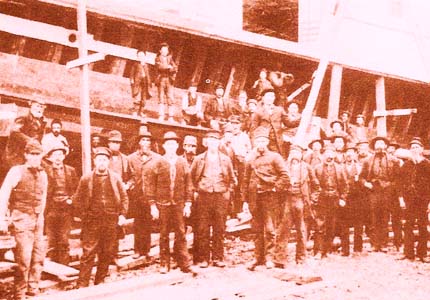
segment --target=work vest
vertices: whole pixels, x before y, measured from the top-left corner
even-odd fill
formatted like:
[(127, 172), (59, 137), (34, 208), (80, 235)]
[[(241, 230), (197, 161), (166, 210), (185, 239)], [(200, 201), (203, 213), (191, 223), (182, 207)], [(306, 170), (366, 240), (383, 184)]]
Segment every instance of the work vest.
[(46, 187), (46, 177), (42, 176), (45, 171), (37, 170), (31, 170), (26, 166), (21, 166), (21, 179), (17, 185), (13, 190), (11, 194), (11, 200), (10, 202), (12, 210), (15, 209), (28, 214), (38, 214), (42, 213), (43, 205), (43, 201), (44, 187)]

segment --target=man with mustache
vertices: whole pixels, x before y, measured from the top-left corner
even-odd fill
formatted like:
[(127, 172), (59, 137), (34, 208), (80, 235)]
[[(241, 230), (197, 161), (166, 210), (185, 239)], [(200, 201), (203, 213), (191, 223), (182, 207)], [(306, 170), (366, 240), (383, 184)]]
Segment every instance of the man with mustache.
[(386, 252), (388, 232), (389, 206), (391, 202), (390, 199), (394, 197), (396, 192), (396, 181), (399, 177), (399, 173), (400, 167), (399, 160), (387, 153), (386, 151), (389, 140), (385, 137), (381, 136), (377, 136), (370, 142), (370, 148), (374, 150), (374, 154), (371, 155), (368, 160), (364, 161), (359, 178), (364, 187), (369, 191), (370, 213), (370, 224), (369, 228), (371, 241), (374, 251), (380, 252), (381, 251)]

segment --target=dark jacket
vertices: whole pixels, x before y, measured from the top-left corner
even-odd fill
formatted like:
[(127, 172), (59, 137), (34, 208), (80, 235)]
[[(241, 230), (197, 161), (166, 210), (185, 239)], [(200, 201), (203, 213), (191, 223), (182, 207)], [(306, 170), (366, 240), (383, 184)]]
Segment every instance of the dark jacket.
[[(120, 152), (118, 155), (121, 161), (121, 167), (122, 165), (121, 172), (117, 172), (119, 176), (120, 176), (124, 183), (126, 183), (130, 180), (131, 180), (133, 172), (130, 164), (126, 155)], [(113, 167), (112, 157), (110, 161), (109, 168), (111, 168), (114, 172)]]
[(222, 120), (226, 121), (230, 115), (241, 115), (241, 110), (239, 105), (234, 104), (232, 100), (223, 98), (223, 107), (219, 107), (216, 97), (211, 97), (206, 103), (204, 110), (204, 117), (205, 121), (209, 124), (211, 120)]
[(395, 157), (386, 153), (383, 153), (383, 157), (384, 161), (383, 168), (384, 169), (383, 173), (387, 175), (382, 178), (377, 178), (372, 170), (375, 162), (375, 154), (371, 155), (368, 159), (363, 162), (362, 169), (360, 175), (360, 181), (363, 185), (367, 181), (372, 183), (376, 187), (390, 188), (394, 191), (397, 190), (397, 182), (399, 179), (400, 164), (399, 160)]
[(400, 195), (404, 197), (407, 207), (409, 203), (409, 205), (426, 208), (430, 200), (430, 162), (428, 159), (424, 159), (424, 160), (417, 164), (409, 160), (405, 160), (404, 165), (400, 168), (399, 185)]
[[(184, 157), (178, 156), (175, 164), (176, 172), (175, 180), (174, 184), (173, 197), (166, 197), (161, 199), (156, 203), (160, 205), (164, 205), (177, 204), (182, 205), (186, 202), (191, 202), (193, 197), (193, 187), (189, 168), (188, 163)], [(170, 177), (169, 182), (170, 184)]]
[[(155, 65), (157, 72), (156, 84), (159, 85), (161, 77), (167, 77), (170, 79), (170, 83), (175, 81), (178, 68), (172, 57), (172, 55), (163, 56), (160, 54), (158, 54), (155, 59)], [(170, 65), (173, 68), (169, 68)]]
[(151, 98), (150, 87), (151, 89), (151, 80), (147, 64), (143, 64), (143, 65), (139, 62), (135, 62), (131, 68), (130, 77), (131, 88), (132, 92), (132, 96), (135, 97), (140, 93), (142, 93), (142, 98), (147, 100)]
[[(346, 200), (349, 190), (348, 181), (342, 165), (337, 163), (334, 163), (335, 168), (337, 185), (338, 189), (338, 193), (339, 199)], [(315, 174), (320, 186), (321, 190), (321, 195), (325, 195), (325, 189), (327, 185), (327, 181), (328, 175), (327, 170), (326, 163), (321, 163), (315, 167)]]
[(27, 143), (30, 139), (37, 139), (40, 143), (43, 136), (45, 130), (46, 122), (43, 117), (39, 119), (35, 118), (29, 113), (29, 114), (25, 116), (19, 117), (14, 121), (14, 127), (8, 139), (4, 153), (4, 161), (6, 164), (6, 170), (13, 166), (25, 163), (24, 154), (24, 150)]
[(250, 132), (250, 137), (253, 138), (253, 133), (255, 129), (261, 126), (266, 128), (268, 131), (273, 130), (275, 140), (270, 141), (275, 144), (278, 152), (281, 152), (283, 141), (282, 134), (283, 136), (283, 125), (286, 126), (289, 124), (288, 116), (283, 108), (278, 106), (275, 106), (271, 115), (269, 114), (263, 106), (260, 106), (255, 112), (251, 121)]
[[(64, 164), (65, 181), (66, 185), (65, 186), (67, 195), (71, 198), (75, 193), (79, 182), (79, 178), (76, 172), (75, 168)], [(46, 165), (45, 170), (48, 176), (48, 181), (47, 202), (45, 212), (49, 211), (55, 204), (53, 202), (53, 198), (54, 188), (52, 183), (55, 181), (55, 175), (52, 165)]]
[(274, 191), (279, 192), (287, 190), (289, 183), (289, 177), (287, 169), (283, 159), (279, 153), (267, 150), (261, 155), (258, 153), (253, 153), (249, 160), (246, 162), (244, 180), (244, 190), (249, 192), (247, 196), (244, 192), (243, 197), (249, 197), (243, 200), (254, 201), (253, 197), (259, 192), (267, 192)]
[[(73, 198), (73, 205), (75, 213), (78, 217), (85, 219), (89, 210), (93, 195), (93, 183), (95, 174), (95, 170), (93, 172), (87, 175), (82, 176), (79, 182), (77, 190)], [(127, 193), (123, 185), (122, 181), (116, 173), (109, 171), (108, 172), (109, 179), (114, 193), (117, 210), (118, 215), (126, 215), (128, 208), (129, 201), (128, 198)]]
[[(217, 189), (226, 193), (232, 186), (236, 181), (236, 178), (234, 174), (232, 163), (229, 157), (219, 152), (220, 164), (222, 175), (223, 180), (221, 184)], [(203, 173), (205, 169), (206, 159), (207, 152), (205, 152), (197, 156), (196, 156), (191, 166), (191, 177), (194, 188), (197, 191), (205, 191), (204, 188), (200, 184)]]
[[(314, 172), (310, 165), (303, 161), (300, 161), (300, 171), (299, 182), (296, 183), (298, 186), (304, 202), (309, 204), (318, 198), (320, 188), (318, 179), (317, 180)], [(291, 162), (287, 161), (286, 165), (287, 170), (291, 176)], [(290, 185), (287, 191), (289, 193), (293, 193), (294, 187)]]

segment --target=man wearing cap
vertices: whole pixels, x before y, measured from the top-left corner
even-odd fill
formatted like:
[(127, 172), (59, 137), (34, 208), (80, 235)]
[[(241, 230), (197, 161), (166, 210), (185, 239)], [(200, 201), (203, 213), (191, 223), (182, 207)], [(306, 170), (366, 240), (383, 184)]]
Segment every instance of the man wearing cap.
[(170, 268), (170, 257), (169, 234), (172, 226), (175, 234), (174, 256), (178, 266), (184, 272), (193, 272), (190, 268), (190, 260), (187, 248), (187, 243), (185, 233), (184, 217), (190, 217), (193, 197), (193, 188), (187, 161), (176, 153), (179, 146), (179, 138), (175, 132), (169, 131), (164, 134), (163, 148), (165, 151), (163, 158), (168, 162), (170, 172), (169, 185), (163, 197), (159, 198), (156, 204), (159, 210), (160, 228), (160, 273), (166, 273)]
[(203, 115), (202, 102), (201, 96), (197, 94), (197, 84), (193, 83), (189, 88), (187, 93), (183, 96), (182, 101), (182, 113), (184, 121), (187, 125), (196, 126), (200, 126), (203, 119)]
[(227, 122), (228, 117), (232, 115), (239, 115), (241, 112), (239, 106), (234, 103), (229, 99), (224, 98), (224, 86), (218, 83), (215, 87), (215, 97), (210, 98), (206, 104), (204, 111), (204, 119), (207, 127), (217, 130), (222, 130), (221, 125)]
[(290, 179), (290, 183), (286, 192), (282, 197), (284, 210), (281, 213), (281, 217), (276, 234), (275, 263), (285, 267), (287, 263), (288, 249), (288, 244), (291, 230), (294, 225), (296, 232), (296, 263), (300, 264), (305, 261), (306, 253), (307, 232), (304, 217), (304, 207), (311, 205), (311, 199), (318, 198), (319, 184), (315, 177), (314, 173), (310, 166), (302, 160), (302, 153), (303, 149), (297, 145), (292, 145), (289, 152), (289, 156), (286, 162), (286, 166)]
[[(200, 245), (202, 260), (199, 265), (203, 268), (207, 268), (212, 254), (212, 262), (215, 267), (224, 267), (224, 237), (226, 214), (230, 197), (230, 190), (237, 182), (235, 177), (231, 160), (225, 155), (219, 151), (220, 139), (220, 132), (213, 130), (209, 130), (206, 135), (204, 142), (207, 147), (207, 151), (199, 155), (195, 158), (191, 167), (191, 176), (194, 188), (198, 193), (199, 208), (197, 213), (198, 227), (198, 231), (201, 236), (201, 241)], [(211, 226), (212, 228), (212, 237), (211, 234)]]
[(5, 218), (8, 206), (11, 212), (12, 233), (16, 242), (16, 246), (14, 250), (14, 255), (17, 266), (15, 270), (15, 280), (14, 285), (15, 299), (24, 299), (26, 293), (33, 296), (38, 293), (39, 287), (38, 287), (44, 262), (46, 246), (43, 235), (44, 221), (44, 211), (46, 203), (48, 182), (46, 173), (41, 166), (42, 156), (43, 150), (38, 140), (30, 139), (24, 148), (24, 155), (25, 163), (21, 165), (13, 166), (7, 174), (0, 191), (0, 233), (6, 233), (8, 230), (8, 225)]
[[(404, 254), (404, 258), (414, 261), (416, 256), (420, 261), (428, 263), (429, 262), (427, 249), (428, 233), (427, 227), (430, 198), (430, 161), (423, 156), (424, 145), (419, 137), (415, 137), (409, 143), (411, 155), (405, 162), (400, 171), (400, 201), (402, 208), (406, 208), (406, 222), (404, 228), (405, 233)], [(414, 229), (416, 222), (418, 226), (418, 244), (415, 252), (415, 240)]]
[(97, 270), (94, 283), (95, 285), (103, 283), (108, 273), (108, 268), (116, 252), (117, 226), (122, 226), (125, 222), (125, 218), (128, 208), (128, 199), (126, 191), (120, 177), (116, 173), (109, 170), (109, 164), (111, 156), (111, 151), (105, 147), (99, 147), (95, 149), (94, 158), (94, 169), (90, 174), (84, 175), (81, 178), (76, 192), (72, 199), (76, 215), (82, 220), (81, 245), (83, 249), (83, 254), (80, 261), (80, 269), (77, 287), (87, 287), (90, 281), (91, 271), (94, 265), (95, 256), (97, 255), (98, 259)]
[(308, 145), (308, 147), (311, 151), (304, 156), (304, 161), (308, 164), (313, 168), (317, 165), (323, 162), (321, 151), (324, 144), (324, 141), (320, 139), (315, 139), (317, 140), (312, 140)]
[(178, 68), (171, 55), (169, 45), (166, 43), (161, 43), (160, 50), (155, 59), (155, 65), (157, 72), (157, 78), (156, 83), (158, 87), (159, 103), (159, 119), (164, 121), (167, 104), (168, 120), (173, 122), (173, 97), (174, 90), (173, 89), (173, 84), (175, 80)]
[[(369, 159), (364, 161), (360, 175), (360, 180), (364, 187), (369, 190), (370, 214), (370, 229), (369, 227), (371, 241), (374, 251), (386, 251), (388, 232), (389, 206), (396, 195), (397, 186), (396, 182), (399, 178), (399, 171), (400, 167), (399, 160), (388, 154), (386, 150), (389, 141), (386, 137), (378, 136), (370, 142), (370, 147), (375, 153), (371, 155)], [(402, 233), (400, 232), (395, 232), (395, 235)]]
[(67, 153), (66, 147), (61, 143), (52, 146), (46, 156), (51, 163), (45, 166), (45, 170), (48, 176), (48, 187), (47, 202), (45, 211), (46, 225), (45, 231), (48, 238), (48, 256), (53, 261), (66, 265), (69, 263), (69, 235), (71, 228), (73, 215), (72, 208), (72, 197), (76, 190), (79, 178), (74, 168), (63, 163)]
[(341, 120), (335, 120), (330, 123), (330, 129), (329, 134), (326, 135), (330, 138), (332, 138), (336, 136), (341, 136), (346, 138), (349, 139), (349, 137), (347, 133), (343, 130), (343, 124)]
[(262, 106), (258, 108), (254, 115), (251, 121), (250, 135), (253, 139), (254, 131), (260, 126), (265, 128), (269, 133), (269, 150), (277, 152), (281, 154), (284, 152), (283, 147), (283, 136), (282, 138), (283, 125), (287, 126), (288, 122), (287, 115), (282, 107), (274, 105), (275, 97), (275, 93), (273, 89), (263, 91)]
[(321, 253), (321, 258), (327, 257), (327, 253), (331, 253), (333, 241), (335, 235), (336, 213), (339, 208), (346, 206), (346, 198), (348, 191), (348, 182), (343, 167), (339, 164), (335, 162), (336, 151), (334, 146), (330, 144), (324, 146), (323, 155), (324, 161), (315, 167), (315, 174), (321, 188), (319, 197), (316, 204), (316, 229), (314, 243), (314, 255)]
[(279, 208), (279, 194), (287, 189), (289, 182), (289, 176), (282, 157), (279, 153), (268, 150), (269, 140), (269, 135), (268, 130), (264, 127), (258, 127), (254, 133), (254, 149), (252, 154), (246, 164), (245, 168), (243, 201), (245, 209), (248, 205), (251, 213), (253, 217), (252, 226), (255, 233), (255, 259), (248, 269), (253, 270), (260, 265), (265, 265), (269, 269), (274, 267), (274, 262), (275, 254), (274, 250), (275, 242), (275, 233), (279, 220), (280, 211)]
[(26, 116), (22, 116), (15, 119), (13, 128), (8, 139), (4, 153), (5, 170), (7, 171), (9, 168), (15, 165), (24, 164), (25, 161), (24, 156), (24, 149), (27, 143), (31, 139), (35, 139), (40, 142), (43, 136), (45, 130), (46, 122), (44, 118), (45, 103), (41, 100), (32, 100), (30, 104), (30, 108), (29, 112)]
[(61, 134), (62, 128), (62, 123), (60, 119), (54, 119), (51, 123), (51, 132), (44, 135), (41, 141), (41, 144), (44, 151), (44, 153), (46, 153), (55, 146), (58, 146), (60, 142), (61, 143), (62, 143), (67, 151), (66, 155), (69, 153), (70, 149), (69, 144), (65, 136)]
[(241, 121), (242, 124), (241, 129), (248, 134), (249, 134), (251, 123), (251, 121), (257, 109), (257, 100), (255, 99), (248, 99), (246, 108), (242, 110), (241, 118), (242, 122)]
[(142, 129), (139, 133), (138, 150), (129, 155), (128, 159), (132, 173), (130, 194), (130, 198), (133, 202), (134, 210), (130, 212), (134, 219), (134, 249), (135, 253), (134, 258), (145, 256), (148, 263), (150, 262), (149, 252), (151, 247), (151, 227), (147, 224), (151, 224), (153, 219), (158, 219), (158, 211), (156, 204), (157, 190), (160, 184), (165, 188), (169, 181), (169, 165), (161, 156), (151, 150), (152, 134), (148, 131), (146, 127), (142, 127)]
[(148, 66), (146, 62), (146, 58), (145, 51), (138, 49), (136, 54), (137, 54), (138, 61), (134, 62), (131, 69), (130, 74), (131, 93), (134, 100), (134, 104), (138, 104), (138, 110), (137, 115), (144, 116), (144, 112), (145, 102), (152, 97), (151, 92), (151, 80)]

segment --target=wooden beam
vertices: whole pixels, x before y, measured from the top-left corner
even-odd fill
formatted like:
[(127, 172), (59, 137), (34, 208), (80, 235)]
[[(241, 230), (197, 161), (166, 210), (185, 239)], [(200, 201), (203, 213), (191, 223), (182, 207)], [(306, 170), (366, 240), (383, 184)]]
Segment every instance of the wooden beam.
[[(45, 41), (62, 45), (74, 48), (78, 48), (79, 46), (76, 38), (79, 33), (75, 30), (70, 30), (62, 27), (11, 16), (3, 14), (0, 14), (0, 30), (16, 35)], [(88, 35), (87, 47), (89, 51), (93, 51), (131, 60), (137, 60), (137, 49), (94, 40), (92, 36)], [(155, 53), (146, 52), (147, 58), (147, 63), (151, 64), (155, 64)]]
[(101, 53), (94, 53), (96, 54), (92, 54), (67, 62), (66, 67), (67, 69), (71, 69), (76, 67), (102, 60), (105, 58), (105, 54)]
[[(385, 89), (385, 82), (384, 77), (379, 77), (376, 81), (375, 87), (376, 89), (376, 110), (379, 111), (384, 111), (386, 110)], [(377, 135), (380, 136), (386, 136), (387, 134), (386, 117), (380, 117), (378, 118), (377, 119)]]
[(373, 116), (376, 117), (396, 116), (402, 116), (409, 115), (417, 113), (417, 109), (415, 108), (411, 108), (413, 109), (396, 109), (384, 111), (378, 111), (378, 110), (373, 112)]
[[(81, 112), (81, 134), (82, 156), (82, 170), (83, 174), (88, 174), (91, 170), (91, 144), (90, 139), (91, 135), (90, 114), (89, 78), (89, 67), (87, 63), (81, 66), (80, 92)], [(87, 32), (86, 1), (87, 0), (79, 0), (78, 3), (77, 15), (78, 23), (79, 58), (82, 59), (88, 57)]]
[(342, 78), (342, 73), (343, 69), (342, 66), (334, 64), (332, 68), (331, 73), (330, 90), (328, 110), (328, 121), (332, 121), (338, 118), (339, 112), (341, 92)]
[(233, 65), (231, 69), (228, 81), (226, 86), (225, 91), (224, 97), (227, 99), (228, 98), (230, 98), (230, 94), (232, 87), (235, 76), (236, 71), (236, 67)]

